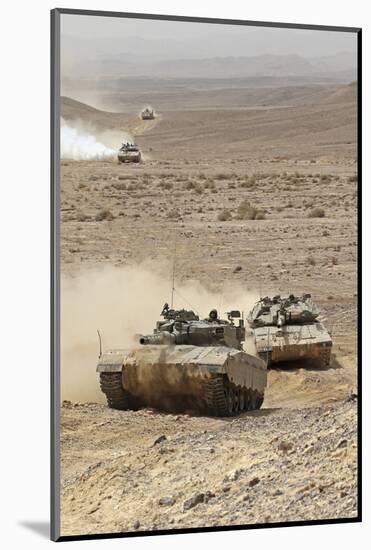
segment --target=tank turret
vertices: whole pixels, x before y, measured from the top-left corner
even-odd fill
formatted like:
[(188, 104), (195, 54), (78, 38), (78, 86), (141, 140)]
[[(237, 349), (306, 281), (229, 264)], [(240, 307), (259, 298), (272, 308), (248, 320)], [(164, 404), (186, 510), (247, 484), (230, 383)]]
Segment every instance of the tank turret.
[(155, 114), (153, 109), (149, 107), (146, 107), (146, 108), (142, 110), (141, 115), (142, 120), (152, 120), (155, 118)]
[(267, 296), (257, 302), (248, 315), (247, 320), (252, 329), (256, 347), (260, 356), (265, 358), (268, 364), (305, 358), (310, 359), (318, 359), (323, 366), (329, 365), (332, 343), (331, 337), (323, 325), (318, 320), (320, 311), (312, 301), (310, 293), (299, 296), (291, 295), (281, 297), (279, 294), (271, 298)]
[(141, 160), (141, 152), (137, 144), (126, 141), (128, 142), (123, 142), (123, 143), (118, 152), (118, 160), (119, 164), (121, 163), (130, 162), (139, 163)]
[[(161, 314), (166, 321), (158, 321), (152, 335), (141, 336), (138, 342), (142, 345), (146, 345), (150, 344), (155, 345), (167, 344), (205, 346), (230, 346), (237, 349), (242, 349), (242, 345), (245, 339), (245, 330), (244, 323), (239, 311), (235, 310), (231, 312), (227, 312), (228, 320), (220, 320), (216, 310), (211, 310), (208, 318), (201, 320), (193, 311), (184, 309), (178, 310), (170, 309), (166, 302)], [(238, 325), (235, 325), (233, 319), (239, 317)]]

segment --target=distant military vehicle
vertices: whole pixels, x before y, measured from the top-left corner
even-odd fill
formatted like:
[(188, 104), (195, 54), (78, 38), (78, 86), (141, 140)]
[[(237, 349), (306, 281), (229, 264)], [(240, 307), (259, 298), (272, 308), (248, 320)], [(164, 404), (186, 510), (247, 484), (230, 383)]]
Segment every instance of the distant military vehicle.
[[(227, 320), (219, 320), (217, 310), (211, 310), (208, 318), (202, 320), (191, 310), (173, 310), (166, 303), (161, 313), (163, 320), (157, 322), (153, 334), (140, 336), (139, 341), (140, 346), (129, 350), (109, 350), (100, 355), (97, 370), (100, 376), (100, 386), (107, 399), (109, 407), (120, 409), (135, 409), (144, 406), (156, 406), (169, 409), (196, 409), (213, 416), (231, 416), (247, 410), (259, 409), (263, 402), (265, 389), (267, 382), (267, 372), (265, 362), (261, 359), (243, 351), (242, 344), (245, 338), (245, 327), (239, 311), (229, 311)], [(238, 325), (233, 321), (238, 318)]]
[(155, 114), (153, 109), (148, 107), (146, 107), (146, 108), (142, 110), (141, 115), (142, 120), (152, 120), (155, 118)]
[(329, 365), (332, 345), (332, 338), (324, 326), (318, 319), (320, 311), (312, 301), (310, 293), (297, 297), (292, 294), (286, 297), (277, 296), (263, 298), (256, 303), (248, 315), (247, 320), (252, 330), (257, 351), (260, 357), (266, 360), (268, 366), (275, 363), (301, 359), (315, 359), (323, 366)]
[(128, 142), (124, 142), (119, 150), (118, 155), (118, 162), (121, 163), (130, 162), (139, 163), (141, 160), (141, 152), (139, 148), (136, 144)]

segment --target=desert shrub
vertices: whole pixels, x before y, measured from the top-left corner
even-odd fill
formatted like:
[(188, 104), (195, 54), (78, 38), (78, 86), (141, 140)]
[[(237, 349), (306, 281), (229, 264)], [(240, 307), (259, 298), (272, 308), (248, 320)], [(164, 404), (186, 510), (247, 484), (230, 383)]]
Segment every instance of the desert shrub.
[(118, 183), (113, 183), (112, 186), (114, 189), (119, 190), (126, 190), (126, 184), (124, 183), (116, 182)]
[(217, 217), (218, 221), (228, 221), (232, 219), (232, 216), (230, 211), (226, 209), (223, 210), (223, 211), (219, 213)]
[(322, 183), (327, 182), (328, 182), (332, 179), (331, 178), (329, 175), (324, 174), (320, 176), (320, 180)]
[(251, 188), (255, 185), (249, 180), (244, 180), (246, 181), (242, 181), (240, 185), (241, 188)]
[(79, 212), (76, 217), (77, 221), (82, 222), (84, 222), (89, 220), (92, 218), (88, 215), (86, 214)]
[(194, 191), (195, 193), (200, 195), (201, 194), (202, 194), (204, 190), (202, 185), (200, 183), (196, 183), (194, 186)]
[(357, 182), (357, 175), (352, 175), (354, 176), (349, 176), (348, 179), (348, 183), (352, 183)]
[(311, 218), (321, 218), (325, 217), (325, 210), (322, 208), (316, 207), (318, 208), (314, 208), (308, 213), (308, 217)]
[(217, 173), (214, 177), (214, 179), (219, 180), (226, 180), (230, 178), (231, 176), (230, 174), (222, 173)]
[(185, 189), (188, 190), (192, 190), (194, 189), (196, 184), (195, 183), (194, 181), (190, 180), (188, 180), (185, 184)]
[(168, 181), (160, 181), (158, 185), (160, 187), (166, 190), (171, 190), (173, 187), (173, 183)]
[(260, 211), (249, 203), (246, 199), (242, 201), (238, 207), (237, 212), (237, 219), (242, 220), (249, 220), (264, 219), (264, 213)]
[(174, 209), (167, 211), (167, 217), (172, 219), (176, 219), (179, 218), (180, 215), (178, 210)]
[(214, 181), (210, 180), (209, 180), (205, 182), (204, 187), (206, 189), (211, 189), (209, 190), (215, 189), (215, 185)]
[(114, 216), (110, 210), (106, 209), (102, 209), (96, 214), (95, 219), (97, 221), (103, 221), (105, 220), (110, 221), (114, 219)]
[(261, 220), (265, 219), (265, 213), (263, 211), (259, 211), (256, 213), (255, 220)]
[(311, 266), (315, 266), (316, 264), (316, 262), (313, 256), (309, 256), (307, 259), (307, 264)]

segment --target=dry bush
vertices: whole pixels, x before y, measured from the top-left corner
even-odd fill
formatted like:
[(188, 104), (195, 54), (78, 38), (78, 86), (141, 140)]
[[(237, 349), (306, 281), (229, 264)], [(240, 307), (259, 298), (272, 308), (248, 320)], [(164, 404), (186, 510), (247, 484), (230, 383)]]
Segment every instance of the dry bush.
[(309, 256), (307, 259), (307, 264), (311, 266), (315, 266), (316, 264), (316, 262), (313, 256)]
[(214, 177), (214, 179), (219, 180), (226, 180), (230, 178), (231, 176), (230, 174), (222, 173), (217, 173)]
[(194, 186), (194, 191), (195, 193), (200, 195), (201, 194), (204, 192), (203, 186), (200, 183), (196, 183)]
[(196, 184), (195, 183), (194, 181), (190, 180), (188, 180), (185, 184), (185, 189), (188, 190), (192, 190), (194, 189)]
[(215, 189), (215, 183), (211, 180), (209, 180), (205, 182), (204, 187), (206, 189), (211, 189), (209, 190)]
[(126, 190), (126, 184), (124, 183), (116, 182), (118, 183), (113, 183), (112, 186), (114, 189), (119, 190)]
[(237, 212), (237, 219), (242, 220), (251, 220), (264, 219), (265, 217), (264, 213), (253, 206), (246, 199), (242, 201), (238, 207)]
[(308, 213), (308, 217), (311, 218), (321, 218), (325, 217), (325, 210), (322, 208), (316, 207), (318, 208), (314, 208)]
[(173, 187), (173, 183), (168, 181), (160, 181), (157, 185), (163, 189), (167, 190), (171, 190)]
[(109, 209), (102, 209), (96, 214), (95, 219), (97, 221), (105, 221), (103, 220), (111, 221), (114, 219), (114, 215), (112, 213)]
[(232, 216), (230, 211), (226, 209), (223, 210), (223, 211), (219, 213), (217, 217), (218, 221), (228, 221), (232, 219)]
[(171, 219), (178, 219), (180, 216), (179, 211), (175, 209), (174, 209), (167, 211), (167, 217)]
[(77, 221), (82, 222), (88, 221), (91, 220), (91, 216), (88, 215), (81, 212), (79, 213), (78, 213), (76, 217)]

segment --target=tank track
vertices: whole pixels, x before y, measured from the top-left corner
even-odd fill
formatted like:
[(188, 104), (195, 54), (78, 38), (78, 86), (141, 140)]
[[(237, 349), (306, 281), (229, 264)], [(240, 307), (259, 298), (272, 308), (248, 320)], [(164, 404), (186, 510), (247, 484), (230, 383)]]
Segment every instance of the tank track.
[(330, 365), (331, 355), (331, 348), (326, 348), (328, 349), (322, 349), (320, 352), (319, 361), (322, 368), (328, 367)]
[(106, 396), (107, 402), (109, 407), (120, 410), (126, 410), (131, 408), (131, 397), (129, 393), (125, 391), (122, 385), (122, 373), (118, 373), (100, 373), (100, 387), (102, 391)]
[(204, 386), (204, 394), (207, 410), (210, 415), (220, 417), (237, 415), (245, 411), (257, 410), (261, 408), (264, 398), (264, 394), (258, 392), (247, 388), (242, 388), (228, 381), (229, 380), (220, 374), (207, 380)]

